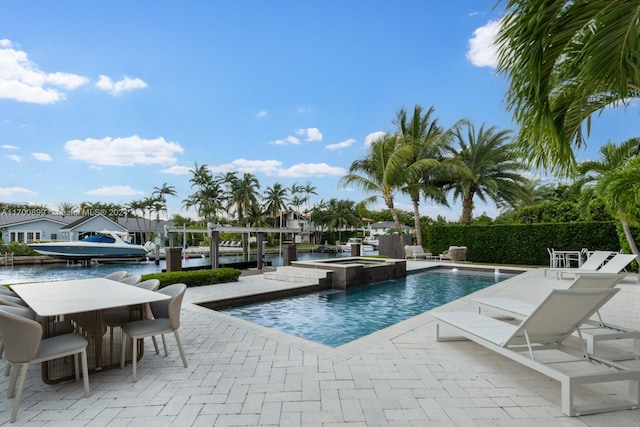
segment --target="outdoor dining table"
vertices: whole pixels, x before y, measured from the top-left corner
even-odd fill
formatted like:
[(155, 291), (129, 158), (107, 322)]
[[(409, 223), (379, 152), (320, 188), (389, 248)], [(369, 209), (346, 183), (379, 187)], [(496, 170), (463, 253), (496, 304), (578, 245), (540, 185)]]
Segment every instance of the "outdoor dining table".
[[(83, 334), (89, 341), (87, 353), (90, 372), (120, 366), (119, 361), (106, 365), (103, 350), (103, 343), (106, 327), (103, 321), (103, 314), (105, 310), (118, 307), (130, 307), (130, 320), (142, 319), (145, 304), (170, 298), (170, 296), (104, 278), (88, 278), (84, 279), (19, 284), (13, 285), (12, 289), (26, 302), (33, 311), (43, 319), (44, 335), (49, 336), (54, 333), (54, 320), (70, 320), (75, 327), (76, 332)], [(71, 378), (73, 374), (73, 364), (59, 359), (43, 363), (42, 375), (45, 382), (54, 383)], [(137, 353), (142, 357), (143, 348), (139, 348)], [(114, 342), (109, 342), (109, 346), (113, 346)]]

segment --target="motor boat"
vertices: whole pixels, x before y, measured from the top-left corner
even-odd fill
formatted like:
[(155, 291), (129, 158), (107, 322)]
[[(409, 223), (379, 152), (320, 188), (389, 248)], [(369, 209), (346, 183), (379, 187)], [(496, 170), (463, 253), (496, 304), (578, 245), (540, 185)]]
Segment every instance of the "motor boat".
[(341, 252), (351, 253), (351, 246), (356, 244), (360, 245), (361, 251), (360, 249), (361, 254), (367, 252), (372, 252), (375, 250), (372, 245), (363, 243), (363, 240), (359, 238), (349, 238), (347, 242), (343, 244), (338, 245), (338, 250)]
[(145, 258), (153, 249), (153, 243), (149, 242), (145, 245), (134, 244), (128, 241), (128, 233), (119, 231), (110, 231), (104, 230), (78, 241), (53, 242), (45, 243), (28, 243), (27, 245), (32, 249), (42, 255), (63, 259), (78, 260), (103, 259), (106, 258)]
[(378, 239), (373, 237), (368, 236), (364, 238), (363, 243), (369, 245), (373, 246), (374, 249), (377, 249), (379, 246), (379, 241)]

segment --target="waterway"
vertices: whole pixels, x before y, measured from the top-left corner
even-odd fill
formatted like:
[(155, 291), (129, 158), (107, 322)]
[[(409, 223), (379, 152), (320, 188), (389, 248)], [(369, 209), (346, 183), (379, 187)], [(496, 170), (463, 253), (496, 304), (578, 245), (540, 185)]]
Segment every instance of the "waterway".
[[(6, 267), (0, 267), (0, 285), (33, 282), (101, 277), (118, 270), (126, 270), (130, 275), (137, 274), (141, 275), (159, 272), (166, 268), (165, 260), (161, 260), (157, 265), (155, 261), (112, 263), (72, 264), (61, 263), (38, 265), (18, 265)], [(330, 258), (338, 256), (351, 256), (348, 254), (298, 253), (298, 260), (306, 260)], [(210, 266), (210, 258), (189, 258), (182, 261), (183, 267)], [(281, 255), (265, 255), (265, 261), (271, 262), (273, 267), (281, 266), (283, 261)], [(220, 256), (220, 263), (242, 262), (242, 255)], [(251, 259), (255, 260), (255, 256)]]

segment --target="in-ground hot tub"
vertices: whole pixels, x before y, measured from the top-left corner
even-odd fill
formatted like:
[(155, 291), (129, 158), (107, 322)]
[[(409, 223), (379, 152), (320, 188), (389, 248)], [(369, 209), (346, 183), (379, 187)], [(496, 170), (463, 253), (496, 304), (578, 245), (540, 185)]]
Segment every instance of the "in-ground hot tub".
[(324, 269), (333, 271), (333, 289), (346, 289), (350, 287), (393, 279), (406, 277), (406, 261), (403, 259), (397, 259), (366, 257), (341, 257), (336, 258), (308, 261), (293, 261), (291, 266), (306, 268)]

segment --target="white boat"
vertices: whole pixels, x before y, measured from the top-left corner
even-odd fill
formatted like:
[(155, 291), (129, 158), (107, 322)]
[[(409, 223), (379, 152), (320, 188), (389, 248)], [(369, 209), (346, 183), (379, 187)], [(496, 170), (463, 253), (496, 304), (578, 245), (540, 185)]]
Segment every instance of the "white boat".
[(373, 237), (368, 236), (364, 238), (363, 243), (369, 245), (373, 246), (374, 249), (377, 249), (379, 246), (379, 240)]
[(132, 244), (128, 240), (128, 233), (125, 232), (104, 230), (93, 235), (77, 241), (39, 243), (28, 243), (29, 247), (40, 254), (57, 258), (77, 260), (82, 260), (112, 258), (144, 258), (149, 252), (153, 250), (152, 243), (145, 245)]
[(343, 244), (338, 245), (338, 250), (341, 252), (346, 252), (350, 253), (352, 245), (359, 244), (361, 248), (361, 254), (367, 252), (372, 252), (375, 250), (372, 245), (363, 243), (362, 239), (358, 238), (349, 238), (347, 242)]

